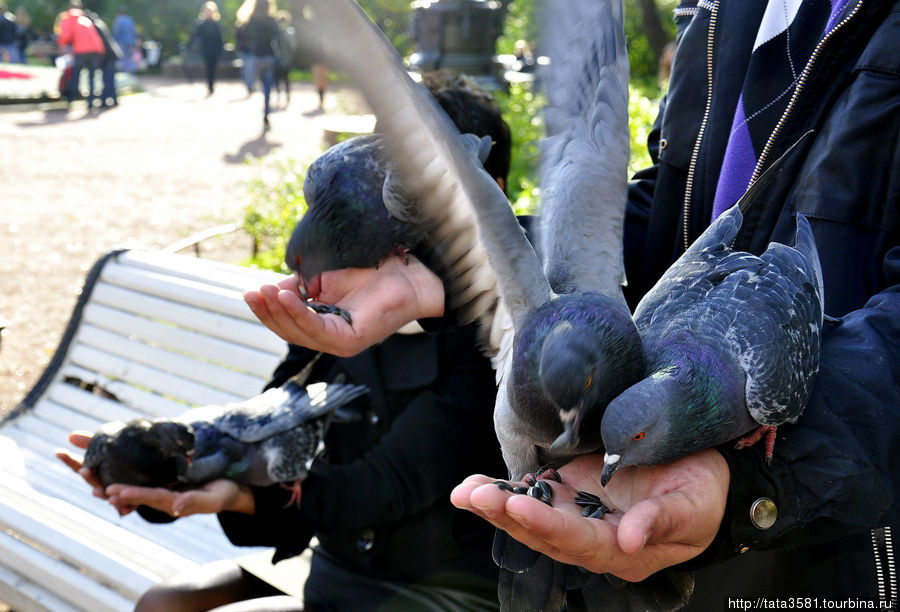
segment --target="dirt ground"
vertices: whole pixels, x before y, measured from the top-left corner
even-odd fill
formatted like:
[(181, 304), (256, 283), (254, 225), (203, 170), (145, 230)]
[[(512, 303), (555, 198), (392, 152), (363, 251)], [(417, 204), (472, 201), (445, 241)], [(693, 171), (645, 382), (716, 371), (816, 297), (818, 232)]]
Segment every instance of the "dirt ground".
[[(11, 410), (27, 393), (43, 371), (58, 344), (88, 269), (101, 254), (123, 245), (164, 248), (187, 235), (224, 223), (239, 221), (247, 201), (247, 182), (262, 171), (261, 166), (243, 163), (246, 156), (293, 159), (305, 165), (323, 149), (323, 129), (337, 117), (363, 107), (355, 93), (332, 87), (327, 94), (324, 113), (318, 110), (318, 97), (310, 84), (294, 83), (290, 105), (285, 109), (276, 103), (269, 133), (262, 134), (262, 94), (249, 96), (240, 82), (219, 82), (214, 95), (207, 98), (204, 85), (143, 76), (141, 82), (148, 92), (123, 97), (116, 108), (88, 113), (84, 104), (76, 102), (72, 108), (0, 108), (0, 212), (0, 317), (8, 322), (0, 344), (0, 416)], [(242, 232), (203, 243), (202, 256), (235, 263), (249, 254), (250, 239)]]

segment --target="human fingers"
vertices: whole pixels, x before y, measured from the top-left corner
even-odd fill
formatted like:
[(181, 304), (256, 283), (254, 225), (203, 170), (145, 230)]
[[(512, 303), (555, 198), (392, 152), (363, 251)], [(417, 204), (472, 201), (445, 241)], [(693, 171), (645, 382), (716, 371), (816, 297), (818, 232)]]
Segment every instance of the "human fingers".
[(176, 492), (160, 487), (143, 487), (119, 484), (114, 484), (107, 487), (105, 491), (111, 505), (115, 506), (122, 515), (124, 509), (128, 512), (141, 505), (148, 506), (174, 516), (172, 512), (172, 506), (176, 496)]
[(73, 445), (79, 448), (86, 449), (89, 445), (93, 434), (90, 432), (79, 430), (68, 433), (68, 441)]
[(57, 450), (54, 455), (71, 469), (77, 473), (81, 470), (83, 463), (81, 457), (72, 454), (68, 451), (64, 450)]
[(460, 509), (474, 511), (471, 500), (472, 491), (483, 485), (488, 484), (497, 480), (481, 474), (475, 474), (467, 477), (451, 491), (450, 499), (452, 504)]
[[(230, 510), (240, 511), (246, 509), (247, 495), (252, 501), (252, 495), (248, 488), (240, 486), (229, 480), (221, 479), (205, 484), (202, 488), (190, 490), (177, 494), (173, 500), (172, 509), (173, 516), (186, 516), (194, 514), (210, 514)], [(242, 503), (236, 503), (238, 499), (243, 496)]]

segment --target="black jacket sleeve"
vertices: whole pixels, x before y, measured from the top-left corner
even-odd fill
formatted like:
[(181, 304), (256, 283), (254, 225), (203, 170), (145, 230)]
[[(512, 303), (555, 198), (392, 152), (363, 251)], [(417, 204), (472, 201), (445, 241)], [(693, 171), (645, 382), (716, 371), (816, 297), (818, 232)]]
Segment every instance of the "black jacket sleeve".
[(342, 465), (332, 465), (317, 461), (304, 482), (301, 506), (284, 508), (290, 494), (276, 487), (255, 490), (257, 514), (253, 516), (223, 513), (218, 516), (229, 538), (237, 545), (267, 545), (303, 549), (313, 532), (327, 533), (369, 526), (395, 523), (417, 514), (439, 501), (445, 501), (451, 489), (465, 476), (473, 472), (495, 470), (498, 464), (485, 465), (480, 458), (499, 455), (492, 425), (492, 412), (495, 394), (493, 374), (473, 343), (471, 334), (449, 332), (439, 338), (440, 374), (435, 382), (416, 393), (393, 423), (390, 429), (368, 453), (359, 459)]

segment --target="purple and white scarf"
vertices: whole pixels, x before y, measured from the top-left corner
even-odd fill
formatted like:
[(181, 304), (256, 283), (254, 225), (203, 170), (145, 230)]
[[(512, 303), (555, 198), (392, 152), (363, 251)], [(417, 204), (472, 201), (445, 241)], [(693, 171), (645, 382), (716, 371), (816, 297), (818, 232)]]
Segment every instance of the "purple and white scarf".
[(712, 214), (713, 220), (737, 201), (747, 188), (763, 147), (790, 101), (801, 74), (820, 40), (834, 27), (848, 0), (769, 0), (755, 42), (736, 110), (719, 177)]

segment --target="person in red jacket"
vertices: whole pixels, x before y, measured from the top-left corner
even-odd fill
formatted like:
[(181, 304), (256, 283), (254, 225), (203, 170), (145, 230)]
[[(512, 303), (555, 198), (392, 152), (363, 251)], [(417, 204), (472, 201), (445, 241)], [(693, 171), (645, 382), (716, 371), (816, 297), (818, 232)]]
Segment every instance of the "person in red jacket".
[(66, 89), (63, 93), (70, 104), (79, 92), (80, 77), (82, 69), (86, 68), (88, 72), (88, 95), (87, 99), (88, 111), (92, 108), (94, 97), (94, 76), (101, 69), (105, 48), (101, 37), (90, 18), (83, 13), (81, 0), (70, 0), (68, 10), (60, 15), (56, 28), (58, 36), (57, 43), (60, 47), (70, 47), (74, 58), (73, 74)]

